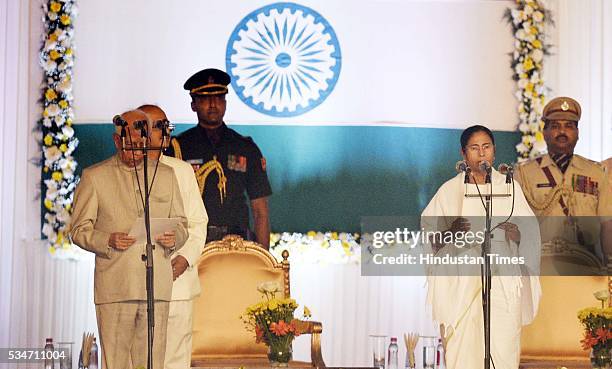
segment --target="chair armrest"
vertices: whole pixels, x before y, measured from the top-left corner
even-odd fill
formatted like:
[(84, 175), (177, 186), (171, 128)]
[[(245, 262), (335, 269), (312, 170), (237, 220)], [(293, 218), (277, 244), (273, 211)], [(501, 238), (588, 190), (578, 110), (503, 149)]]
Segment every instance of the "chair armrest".
[(321, 369), (326, 367), (322, 357), (321, 346), (321, 342), (322, 324), (319, 322), (297, 320), (296, 318), (295, 322), (297, 330), (302, 334), (311, 334), (311, 358), (312, 366)]

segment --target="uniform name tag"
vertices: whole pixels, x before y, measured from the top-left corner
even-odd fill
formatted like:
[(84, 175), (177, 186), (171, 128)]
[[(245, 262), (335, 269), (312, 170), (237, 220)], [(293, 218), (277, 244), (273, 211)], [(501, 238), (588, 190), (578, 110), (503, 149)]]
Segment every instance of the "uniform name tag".
[(540, 183), (536, 185), (538, 189), (539, 188), (547, 188), (552, 187), (554, 186), (550, 183)]

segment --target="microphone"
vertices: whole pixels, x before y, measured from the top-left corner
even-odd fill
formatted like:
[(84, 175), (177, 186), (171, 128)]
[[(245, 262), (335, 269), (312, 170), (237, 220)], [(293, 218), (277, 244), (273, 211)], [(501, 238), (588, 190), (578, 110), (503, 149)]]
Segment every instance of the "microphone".
[(512, 182), (513, 178), (513, 174), (514, 168), (513, 166), (508, 164), (503, 163), (498, 166), (498, 170), (501, 174), (505, 174), (506, 178), (505, 182), (508, 184)]
[(485, 179), (485, 183), (491, 183), (491, 175), (492, 167), (490, 163), (486, 160), (483, 160), (479, 162), (479, 169), (484, 172), (486, 173)]
[(486, 160), (483, 160), (479, 162), (479, 169), (484, 172), (489, 173), (491, 172), (492, 168), (491, 164)]
[(456, 164), (455, 168), (457, 173), (465, 172), (464, 181), (465, 184), (469, 183), (469, 176), (471, 172), (471, 169), (464, 160), (459, 160)]
[(127, 122), (119, 115), (115, 115), (113, 119), (113, 124), (116, 126), (120, 126), (121, 130), (120, 134), (122, 146), (122, 151), (125, 151), (126, 130)]
[(461, 160), (457, 162), (455, 166), (455, 169), (457, 173), (465, 172), (466, 171), (468, 167), (465, 161)]

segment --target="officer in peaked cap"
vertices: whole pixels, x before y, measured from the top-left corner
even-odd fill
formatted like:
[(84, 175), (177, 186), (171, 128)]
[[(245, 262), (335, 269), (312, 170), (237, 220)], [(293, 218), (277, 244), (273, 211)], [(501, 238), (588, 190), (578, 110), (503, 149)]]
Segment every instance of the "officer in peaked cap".
[(544, 135), (548, 150), (547, 154), (523, 163), (517, 167), (516, 178), (520, 183), (527, 199), (535, 214), (539, 217), (543, 243), (556, 238), (561, 238), (571, 243), (581, 245), (601, 258), (604, 265), (612, 263), (612, 189), (608, 180), (608, 175), (602, 165), (574, 153), (574, 149), (579, 137), (578, 123), (581, 117), (581, 107), (577, 101), (569, 97), (558, 97), (551, 100), (543, 109)]
[[(207, 242), (220, 239), (227, 234), (237, 234), (246, 239), (254, 239), (265, 248), (269, 248), (269, 236), (270, 230), (268, 204), (267, 199), (272, 193), (267, 176), (265, 159), (258, 147), (250, 137), (244, 137), (226, 125), (223, 119), (226, 109), (226, 96), (231, 79), (227, 73), (218, 69), (208, 68), (200, 71), (188, 78), (183, 87), (191, 97), (191, 108), (197, 114), (198, 124), (172, 139), (167, 154), (181, 159), (191, 164), (195, 173), (209, 218), (207, 238)], [(249, 205), (253, 216), (254, 234), (249, 226)]]

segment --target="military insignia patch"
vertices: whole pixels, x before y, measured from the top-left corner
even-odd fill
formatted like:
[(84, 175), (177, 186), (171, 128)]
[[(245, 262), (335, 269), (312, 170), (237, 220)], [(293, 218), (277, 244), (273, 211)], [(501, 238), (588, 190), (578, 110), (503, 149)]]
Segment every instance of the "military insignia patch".
[(261, 166), (263, 171), (266, 171), (266, 160), (263, 156), (261, 159)]
[(598, 196), (598, 182), (594, 181), (588, 176), (576, 175), (572, 175), (572, 187), (576, 193), (577, 192)]
[(228, 169), (242, 172), (246, 172), (247, 166), (247, 158), (244, 156), (234, 155), (230, 154), (229, 156), (228, 154), (228, 160), (227, 165)]

